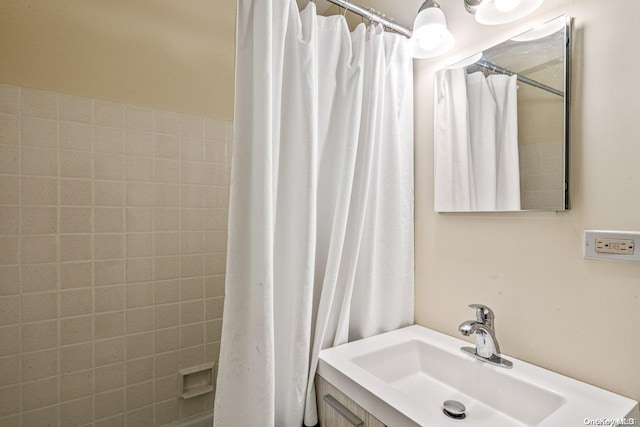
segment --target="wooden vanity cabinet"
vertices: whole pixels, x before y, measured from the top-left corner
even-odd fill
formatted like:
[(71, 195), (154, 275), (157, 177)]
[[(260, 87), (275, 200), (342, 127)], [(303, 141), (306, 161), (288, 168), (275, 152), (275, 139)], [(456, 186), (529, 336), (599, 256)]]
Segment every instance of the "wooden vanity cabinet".
[(316, 394), (320, 427), (387, 427), (383, 423), (360, 406), (330, 383), (317, 374), (315, 380), (316, 390)]

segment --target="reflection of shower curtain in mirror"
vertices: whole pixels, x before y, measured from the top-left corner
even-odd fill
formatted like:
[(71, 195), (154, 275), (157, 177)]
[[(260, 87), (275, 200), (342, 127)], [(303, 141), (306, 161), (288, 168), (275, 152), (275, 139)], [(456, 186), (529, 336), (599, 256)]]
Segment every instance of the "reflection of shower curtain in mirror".
[(517, 114), (517, 76), (493, 75), (486, 77), (480, 72), (467, 75), (463, 68), (439, 71), (436, 77), (437, 90), (435, 142), (436, 146), (435, 211), (503, 211), (520, 209), (520, 191)]

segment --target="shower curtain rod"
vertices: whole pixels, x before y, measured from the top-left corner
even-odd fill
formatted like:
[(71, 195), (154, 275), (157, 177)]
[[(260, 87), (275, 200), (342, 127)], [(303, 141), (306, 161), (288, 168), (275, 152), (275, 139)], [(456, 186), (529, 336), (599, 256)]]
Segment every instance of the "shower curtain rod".
[(354, 4), (347, 0), (326, 0), (331, 3), (335, 4), (347, 10), (357, 14), (373, 22), (379, 23), (390, 30), (405, 36), (405, 37), (410, 38), (412, 33), (412, 29), (403, 26), (396, 23), (393, 19), (389, 18), (373, 9), (367, 9), (361, 6)]
[[(559, 96), (564, 97), (564, 92), (519, 74), (517, 74), (517, 80), (521, 82), (535, 87)], [(478, 61), (477, 60), (476, 65), (483, 68), (494, 71), (494, 72), (510, 76), (514, 75), (515, 73), (509, 70), (491, 62), (482, 59)]]

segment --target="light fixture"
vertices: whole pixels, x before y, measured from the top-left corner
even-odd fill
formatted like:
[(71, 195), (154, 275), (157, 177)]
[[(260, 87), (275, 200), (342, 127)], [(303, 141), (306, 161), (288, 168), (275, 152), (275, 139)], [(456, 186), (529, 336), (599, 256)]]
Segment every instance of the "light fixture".
[(486, 25), (497, 25), (515, 21), (528, 15), (534, 11), (542, 4), (544, 0), (464, 0), (465, 7), (469, 13), (474, 14), (477, 22)]
[(413, 32), (410, 39), (412, 53), (415, 58), (431, 58), (442, 54), (452, 49), (455, 43), (453, 36), (447, 27), (445, 16), (440, 7), (434, 0), (426, 0), (421, 7), (414, 21)]
[[(410, 39), (410, 48), (414, 58), (432, 58), (447, 52), (452, 49), (455, 43), (454, 37), (447, 27), (445, 16), (438, 3), (434, 0), (425, 0), (419, 10), (414, 22), (413, 29), (399, 24), (381, 12), (355, 4), (350, 0), (327, 0), (327, 1), (376, 23), (383, 25), (386, 29), (402, 35)], [(510, 22), (521, 18), (533, 12), (541, 5), (544, 0), (463, 0), (466, 10), (475, 15), (476, 22), (487, 25), (495, 25)]]

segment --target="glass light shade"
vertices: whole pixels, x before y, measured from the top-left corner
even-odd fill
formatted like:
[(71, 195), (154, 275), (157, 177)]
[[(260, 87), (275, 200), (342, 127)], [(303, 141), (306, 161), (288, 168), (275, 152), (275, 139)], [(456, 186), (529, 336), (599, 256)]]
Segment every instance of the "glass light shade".
[(554, 19), (544, 24), (534, 28), (518, 36), (511, 38), (512, 41), (521, 42), (536, 40), (546, 37), (559, 31), (563, 29), (566, 25), (566, 21), (562, 19)]
[(453, 48), (454, 44), (454, 38), (447, 28), (444, 13), (437, 7), (429, 7), (422, 10), (416, 17), (413, 28), (413, 32), (410, 41), (413, 56), (416, 58), (429, 58), (437, 56), (446, 52)]
[(453, 69), (464, 68), (473, 64), (474, 64), (480, 60), (483, 56), (483, 52), (479, 52), (479, 53), (464, 59), (446, 68), (449, 69)]
[(494, 0), (496, 9), (497, 9), (502, 12), (508, 12), (512, 11), (517, 8), (520, 4), (522, 0)]
[(477, 9), (475, 13), (475, 18), (477, 22), (486, 25), (497, 25), (506, 23), (520, 19), (535, 11), (545, 0), (485, 0)]

